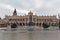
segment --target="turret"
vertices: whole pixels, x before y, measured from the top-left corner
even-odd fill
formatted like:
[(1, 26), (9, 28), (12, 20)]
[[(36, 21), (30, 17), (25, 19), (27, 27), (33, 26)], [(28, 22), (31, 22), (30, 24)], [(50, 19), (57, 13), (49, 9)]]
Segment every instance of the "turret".
[(17, 13), (16, 8), (13, 13), (13, 16), (17, 16)]
[(27, 14), (29, 15), (33, 15), (33, 13), (31, 11)]

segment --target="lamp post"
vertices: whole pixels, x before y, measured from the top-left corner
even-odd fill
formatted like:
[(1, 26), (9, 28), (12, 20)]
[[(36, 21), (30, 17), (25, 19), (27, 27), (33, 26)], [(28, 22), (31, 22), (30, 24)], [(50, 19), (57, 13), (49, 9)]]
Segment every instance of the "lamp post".
[(60, 28), (60, 14), (58, 14), (59, 20), (59, 30)]

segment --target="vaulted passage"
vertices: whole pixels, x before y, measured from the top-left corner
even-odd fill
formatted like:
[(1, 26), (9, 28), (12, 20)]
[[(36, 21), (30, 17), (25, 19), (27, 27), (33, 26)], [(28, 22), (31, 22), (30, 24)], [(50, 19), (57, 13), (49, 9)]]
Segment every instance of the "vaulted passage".
[(22, 26), (22, 23), (20, 23), (20, 26)]
[(17, 24), (13, 23), (12, 25), (11, 23), (11, 28), (17, 28)]

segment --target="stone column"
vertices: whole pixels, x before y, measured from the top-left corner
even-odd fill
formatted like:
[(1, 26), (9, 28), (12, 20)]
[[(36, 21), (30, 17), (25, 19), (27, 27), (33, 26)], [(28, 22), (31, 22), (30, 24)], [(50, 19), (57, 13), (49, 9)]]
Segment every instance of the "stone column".
[(11, 30), (11, 22), (9, 22), (8, 29), (9, 30)]
[(23, 27), (23, 22), (22, 25)]
[(35, 25), (36, 27), (36, 22)]

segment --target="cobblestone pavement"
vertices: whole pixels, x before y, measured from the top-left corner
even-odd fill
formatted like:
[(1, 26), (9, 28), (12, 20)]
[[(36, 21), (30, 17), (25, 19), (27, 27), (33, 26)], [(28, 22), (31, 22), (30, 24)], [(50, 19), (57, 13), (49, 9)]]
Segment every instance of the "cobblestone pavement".
[(39, 28), (38, 27), (33, 30), (29, 30), (21, 27), (20, 29), (16, 29), (12, 30), (14, 29), (10, 30), (11, 29), (7, 30), (0, 30), (0, 40), (60, 40), (60, 31), (58, 27), (51, 27), (47, 29)]

